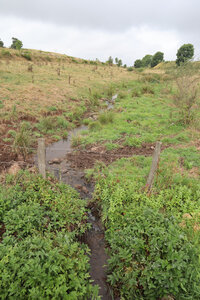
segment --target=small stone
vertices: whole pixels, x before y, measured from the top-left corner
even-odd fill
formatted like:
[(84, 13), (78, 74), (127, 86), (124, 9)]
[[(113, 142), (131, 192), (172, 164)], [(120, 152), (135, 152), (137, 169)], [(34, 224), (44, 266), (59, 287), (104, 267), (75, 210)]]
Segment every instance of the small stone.
[(156, 148), (153, 146), (151, 146), (150, 149), (154, 150)]

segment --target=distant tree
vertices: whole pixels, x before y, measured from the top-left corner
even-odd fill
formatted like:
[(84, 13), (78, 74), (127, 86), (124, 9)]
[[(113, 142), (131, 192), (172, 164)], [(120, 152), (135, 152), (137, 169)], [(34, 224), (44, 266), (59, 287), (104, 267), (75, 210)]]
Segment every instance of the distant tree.
[(181, 46), (178, 50), (176, 56), (177, 56), (176, 63), (179, 67), (181, 65), (179, 64), (186, 62), (191, 59), (193, 58), (194, 54), (194, 46), (191, 44), (185, 44)]
[(152, 57), (154, 56), (148, 54), (146, 55), (142, 58), (142, 65), (143, 67), (147, 67), (151, 66)]
[(125, 68), (127, 68), (127, 65), (125, 64), (122, 66)]
[(122, 66), (122, 61), (123, 60), (119, 59), (117, 64), (119, 68), (120, 67)]
[(23, 45), (22, 41), (21, 41), (18, 39), (13, 37), (12, 40), (11, 48), (14, 49), (20, 50), (21, 49)]
[(119, 61), (117, 57), (115, 59), (115, 63), (118, 64), (118, 60)]
[(141, 59), (137, 59), (134, 63), (134, 67), (137, 68), (141, 68), (142, 66), (142, 60)]
[(113, 58), (110, 56), (108, 59), (107, 63), (110, 65), (114, 64), (113, 63)]
[(0, 38), (0, 47), (4, 47), (4, 44), (2, 40)]
[(163, 53), (159, 51), (157, 52), (153, 55), (151, 63), (151, 67), (154, 67), (164, 60), (164, 53)]

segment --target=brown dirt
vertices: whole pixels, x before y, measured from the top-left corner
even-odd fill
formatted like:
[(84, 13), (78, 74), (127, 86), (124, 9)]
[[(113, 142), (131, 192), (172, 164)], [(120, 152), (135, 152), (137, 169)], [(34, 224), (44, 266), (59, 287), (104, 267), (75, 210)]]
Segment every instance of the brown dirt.
[[(67, 154), (67, 158), (70, 162), (72, 166), (81, 169), (85, 169), (92, 168), (98, 160), (108, 165), (113, 162), (123, 157), (130, 157), (134, 155), (137, 155), (152, 156), (155, 147), (155, 143), (144, 143), (141, 147), (137, 148), (137, 147), (126, 146), (116, 149), (107, 151), (104, 146), (93, 146), (89, 148), (86, 150), (82, 150)], [(163, 145), (162, 150), (167, 147), (168, 146), (164, 146)]]

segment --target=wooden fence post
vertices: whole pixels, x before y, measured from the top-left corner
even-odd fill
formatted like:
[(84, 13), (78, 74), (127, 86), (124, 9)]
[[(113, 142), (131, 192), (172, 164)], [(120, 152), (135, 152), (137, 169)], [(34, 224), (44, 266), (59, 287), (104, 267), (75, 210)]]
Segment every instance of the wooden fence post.
[(39, 172), (45, 180), (46, 176), (46, 158), (45, 143), (45, 139), (43, 138), (39, 138), (38, 141), (38, 149), (37, 153), (38, 159), (38, 166)]
[(158, 167), (159, 161), (161, 150), (161, 148), (162, 142), (156, 142), (155, 150), (154, 151), (153, 155), (151, 168), (149, 174), (146, 185), (147, 190), (150, 191), (151, 191), (154, 179), (155, 174)]

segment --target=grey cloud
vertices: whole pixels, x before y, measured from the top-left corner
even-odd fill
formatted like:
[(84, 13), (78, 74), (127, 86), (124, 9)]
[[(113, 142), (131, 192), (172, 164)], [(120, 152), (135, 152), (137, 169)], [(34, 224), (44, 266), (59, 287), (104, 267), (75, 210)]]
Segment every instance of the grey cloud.
[(169, 29), (182, 30), (186, 32), (191, 31), (198, 31), (200, 24), (200, 20), (199, 16), (200, 4), (199, 0), (170, 0), (166, 1), (158, 0), (142, 0), (138, 1), (130, 0), (59, 0), (13, 0), (1, 0), (0, 9), (0, 15), (13, 15), (22, 18), (35, 20), (46, 21), (66, 26), (70, 26), (96, 28), (111, 31), (124, 31), (131, 27), (135, 27), (143, 25), (148, 25), (158, 29)]

